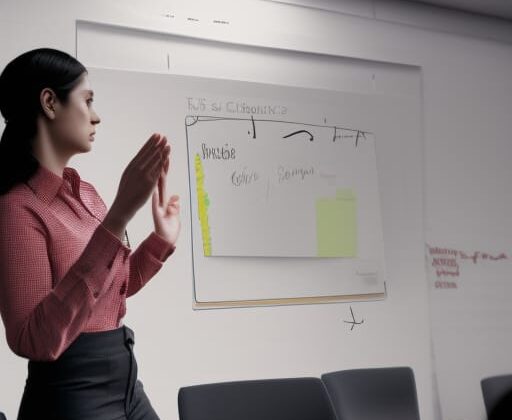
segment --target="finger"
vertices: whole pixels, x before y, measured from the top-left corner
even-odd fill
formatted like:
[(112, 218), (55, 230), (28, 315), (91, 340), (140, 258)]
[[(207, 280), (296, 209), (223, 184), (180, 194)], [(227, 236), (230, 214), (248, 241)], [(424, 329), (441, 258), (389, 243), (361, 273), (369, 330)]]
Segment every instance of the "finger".
[(159, 198), (159, 205), (162, 206), (164, 205), (165, 198), (166, 192), (166, 187), (165, 174), (164, 176), (161, 172), (160, 175), (158, 182)]
[(132, 160), (131, 164), (139, 170), (143, 170), (156, 159), (158, 159), (159, 155), (159, 145), (155, 144), (147, 149), (146, 149), (144, 153), (138, 156)]
[(179, 214), (180, 208), (179, 204), (171, 203), (169, 203), (167, 207), (168, 211), (172, 214)]
[(168, 157), (165, 162), (164, 167), (164, 171), (167, 175), (169, 169), (170, 163), (170, 158)]
[(136, 164), (140, 161), (138, 160), (145, 158), (146, 155), (157, 146), (159, 141), (160, 135), (157, 133), (153, 133), (136, 155), (132, 160), (132, 163)]
[[(161, 188), (162, 198), (164, 198), (163, 202), (162, 200), (162, 206), (165, 201), (166, 194), (167, 188), (167, 176), (164, 170), (161, 174)], [(165, 163), (164, 164), (165, 166)]]
[(148, 150), (149, 149), (157, 145), (160, 139), (160, 135), (157, 133), (152, 133), (152, 134), (144, 144), (138, 153), (141, 154)]
[(164, 161), (169, 152), (170, 146), (166, 145), (164, 139), (159, 145), (156, 151), (149, 156), (146, 162), (140, 162), (140, 169), (146, 172), (149, 176), (153, 183), (156, 183), (161, 172), (163, 167)]
[(178, 195), (172, 195), (169, 201), (168, 207), (171, 211), (171, 213), (175, 214), (179, 213), (180, 208), (179, 197)]
[(167, 157), (168, 156), (170, 156), (171, 152), (171, 145), (168, 141), (166, 136), (164, 136), (165, 141), (167, 145), (166, 150)]
[(167, 143), (163, 150), (163, 155), (165, 159), (163, 160), (169, 160), (170, 158), (170, 154), (171, 146), (168, 144)]
[(145, 171), (155, 183), (160, 175), (163, 167), (163, 158), (160, 156), (155, 156), (157, 157), (153, 157), (153, 159), (144, 169)]
[(138, 154), (138, 158), (146, 156), (157, 150), (162, 147), (166, 145), (166, 141), (164, 141), (162, 135), (158, 133), (154, 133), (141, 149)]
[(157, 208), (159, 199), (158, 194), (158, 190), (159, 189), (155, 188), (152, 195), (152, 208), (155, 209)]
[(167, 175), (169, 166), (170, 154), (170, 145), (167, 145), (169, 146), (165, 148), (163, 152), (163, 162), (162, 173), (165, 175)]
[[(167, 173), (169, 168), (170, 160), (171, 145), (169, 143), (168, 152), (166, 149), (167, 155), (167, 159), (165, 161), (164, 168), (164, 172)], [(167, 139), (165, 136), (164, 138), (167, 140)]]
[(165, 156), (165, 145), (162, 141), (155, 149), (148, 152), (147, 156), (143, 157), (139, 162), (139, 165), (142, 170), (147, 169), (153, 168), (154, 164), (162, 161)]

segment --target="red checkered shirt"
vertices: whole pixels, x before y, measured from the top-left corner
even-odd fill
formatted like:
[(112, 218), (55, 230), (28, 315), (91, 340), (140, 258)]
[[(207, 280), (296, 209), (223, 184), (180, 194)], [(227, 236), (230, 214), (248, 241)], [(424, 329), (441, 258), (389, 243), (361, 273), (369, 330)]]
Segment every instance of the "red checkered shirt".
[(126, 298), (136, 293), (157, 273), (174, 249), (173, 245), (152, 231), (134, 252), (101, 224), (108, 210), (93, 185), (81, 179), (75, 168), (65, 167), (62, 178), (41, 165), (36, 172), (26, 183), (17, 184), (6, 194), (0, 196), (0, 312), (4, 323), (8, 345), (18, 355), (33, 360), (56, 360), (80, 333), (111, 330), (119, 327), (126, 310)]

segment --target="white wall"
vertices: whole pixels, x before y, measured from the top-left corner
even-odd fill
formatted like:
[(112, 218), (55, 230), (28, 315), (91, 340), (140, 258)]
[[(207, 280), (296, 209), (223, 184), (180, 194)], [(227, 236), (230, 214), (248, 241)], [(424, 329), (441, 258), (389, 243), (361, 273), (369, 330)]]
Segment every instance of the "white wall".
[[(335, 5), (336, 12), (262, 1), (216, 2), (214, 6), (206, 2), (173, 2), (171, 11), (168, 1), (141, 5), (134, 1), (45, 2), (0, 0), (0, 68), (21, 51), (41, 46), (51, 46), (75, 53), (76, 18), (119, 25), (245, 44), (315, 52), (381, 61), (421, 65), (423, 82), (424, 168), (424, 215), (425, 237), (429, 244), (476, 248), (510, 249), (511, 225), (507, 220), (512, 204), (507, 186), (511, 168), (507, 161), (512, 151), (506, 136), (511, 132), (512, 80), (509, 75), (512, 68), (512, 25), (505, 22), (395, 1), (343, 1)], [(322, 369), (352, 367), (348, 364), (335, 365), (333, 355), (339, 348), (305, 343), (300, 337), (305, 333), (296, 322), (297, 318), (332, 325), (317, 337), (324, 340), (338, 327), (342, 313), (339, 307), (331, 306), (320, 308), (316, 306), (243, 311), (236, 322), (231, 312), (191, 312), (187, 285), (177, 290), (178, 296), (174, 303), (184, 318), (170, 320), (167, 326), (171, 339), (177, 333), (176, 354), (187, 354), (205, 362), (183, 379), (191, 383), (226, 378), (243, 378), (256, 371), (267, 377), (288, 374), (319, 375)], [(24, 379), (25, 362), (9, 354), (4, 341), (0, 341), (0, 407), (13, 419)], [(442, 388), (443, 417), (447, 420), (483, 418), (483, 405), (474, 392), (469, 400), (462, 382), (459, 387)], [(428, 389), (429, 379), (424, 369), (418, 373), (422, 419), (430, 419), (436, 417), (436, 410)], [(185, 325), (204, 331), (203, 338), (208, 347), (186, 349), (181, 330)], [(422, 305), (418, 290), (428, 294), (424, 272), (418, 272), (409, 279), (415, 286), (410, 291), (411, 308)], [(147, 359), (162, 354), (163, 349), (152, 348), (144, 339), (143, 322), (133, 320), (140, 325), (140, 357)], [(211, 364), (211, 357), (203, 352), (213, 348), (222, 353), (222, 359), (239, 351), (232, 366)], [(154, 61), (136, 63), (142, 70), (167, 72), (167, 59), (155, 56)], [(175, 387), (183, 384), (170, 377), (169, 403), (162, 418), (175, 418)], [(392, 353), (384, 355), (368, 350), (369, 366), (394, 362)], [(185, 16), (198, 16), (205, 20), (217, 16), (230, 25), (199, 24), (187, 20)], [(286, 369), (279, 365), (299, 343), (303, 347)], [(273, 363), (260, 356), (270, 349), (278, 351)], [(477, 187), (484, 199), (475, 204), (470, 186)], [(250, 336), (257, 338), (258, 347), (247, 348), (242, 344)], [(276, 320), (290, 329), (283, 338), (282, 331), (272, 327)], [(211, 334), (219, 326), (233, 334)], [(159, 368), (156, 364), (144, 362), (150, 372)], [(430, 336), (416, 345), (430, 347)], [(126, 66), (133, 69), (133, 56), (128, 56)], [(173, 19), (161, 17), (167, 12), (175, 13)], [(332, 2), (324, 1), (321, 5), (333, 9)], [(160, 406), (161, 390), (154, 388)], [(250, 332), (244, 329), (242, 321), (253, 328)], [(174, 348), (165, 349), (172, 358)]]

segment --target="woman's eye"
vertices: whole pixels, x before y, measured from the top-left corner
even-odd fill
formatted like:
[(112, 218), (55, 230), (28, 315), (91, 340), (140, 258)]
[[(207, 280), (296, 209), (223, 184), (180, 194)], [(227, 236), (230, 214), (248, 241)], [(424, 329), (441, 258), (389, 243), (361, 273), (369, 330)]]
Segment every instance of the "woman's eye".
[(90, 106), (92, 104), (93, 100), (94, 99), (89, 99), (86, 101), (88, 106)]

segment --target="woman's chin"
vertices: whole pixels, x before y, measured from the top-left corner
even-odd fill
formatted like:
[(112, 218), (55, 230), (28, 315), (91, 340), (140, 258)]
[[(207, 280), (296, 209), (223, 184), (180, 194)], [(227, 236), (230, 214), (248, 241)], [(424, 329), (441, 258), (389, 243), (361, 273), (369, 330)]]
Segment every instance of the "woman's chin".
[(87, 153), (91, 151), (93, 147), (90, 141), (88, 144), (85, 144), (81, 145), (75, 149), (75, 154), (78, 154)]

